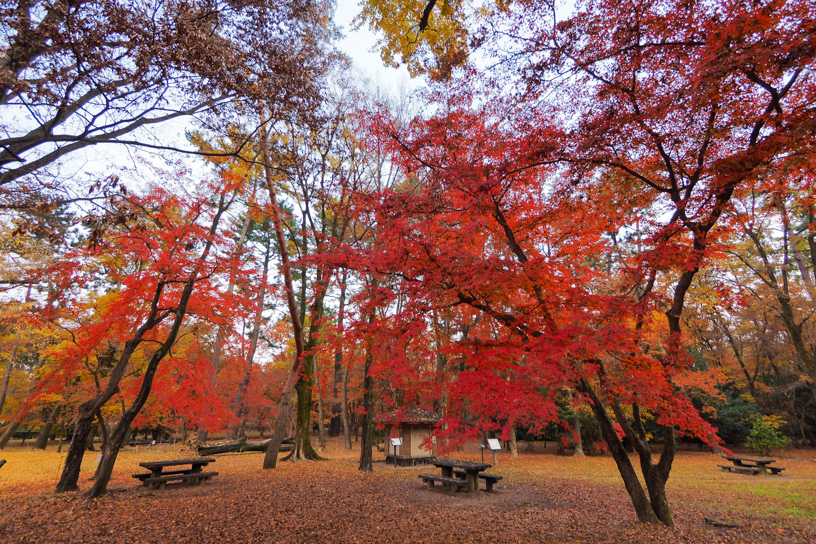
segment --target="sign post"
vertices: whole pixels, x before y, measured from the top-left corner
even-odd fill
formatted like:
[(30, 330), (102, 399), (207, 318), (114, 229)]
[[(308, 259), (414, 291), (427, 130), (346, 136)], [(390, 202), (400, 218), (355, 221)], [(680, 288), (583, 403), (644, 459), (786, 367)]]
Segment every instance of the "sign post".
[(394, 457), (395, 455), (394, 463), (395, 467), (397, 465), (396, 456), (398, 455), (397, 452), (397, 448), (402, 446), (402, 439), (399, 437), (392, 437), (394, 438), (390, 438), (391, 444), (394, 451)]
[(488, 438), (487, 440), (489, 448), (491, 449), (493, 456), (493, 464), (498, 467), (497, 451), (501, 450), (501, 445), (498, 439), (492, 438)]

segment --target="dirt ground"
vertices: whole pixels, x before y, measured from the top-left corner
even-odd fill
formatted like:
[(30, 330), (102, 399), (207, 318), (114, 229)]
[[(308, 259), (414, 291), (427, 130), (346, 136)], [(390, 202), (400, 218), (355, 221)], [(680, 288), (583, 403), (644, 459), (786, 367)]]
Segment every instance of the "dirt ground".
[[(676, 525), (674, 529), (639, 524), (610, 456), (582, 458), (523, 452), (517, 460), (502, 452), (492, 472), (504, 476), (494, 493), (452, 493), (423, 485), (416, 475), (437, 470), (433, 467), (396, 468), (383, 463), (383, 453), (375, 453), (374, 474), (357, 472), (358, 450), (346, 451), (334, 440), (327, 449), (325, 462), (280, 463), (276, 470), (261, 470), (262, 453), (219, 455), (211, 468), (221, 473), (208, 484), (195, 487), (170, 486), (162, 490), (147, 490), (131, 477), (141, 461), (188, 457), (192, 454), (177, 446), (134, 447), (121, 453), (108, 496), (86, 503), (82, 494), (53, 495), (64, 454), (11, 447), (0, 453), (9, 462), (0, 469), (0, 543), (223, 543), (461, 543), (612, 542), (816, 542), (816, 451), (795, 450), (775, 456), (786, 469), (783, 476), (755, 476), (726, 473), (717, 468), (720, 456), (701, 452), (681, 452), (676, 459), (668, 489)], [(87, 454), (80, 486), (87, 490), (97, 453)], [(477, 461), (480, 455), (472, 447), (449, 456)], [(736, 524), (735, 528), (713, 527), (705, 518)]]

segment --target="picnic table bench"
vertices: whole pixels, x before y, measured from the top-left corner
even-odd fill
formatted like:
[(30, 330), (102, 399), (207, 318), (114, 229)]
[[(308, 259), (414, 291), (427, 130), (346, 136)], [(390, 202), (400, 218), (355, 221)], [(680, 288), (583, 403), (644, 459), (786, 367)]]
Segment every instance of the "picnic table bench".
[(435, 482), (438, 482), (455, 489), (457, 492), (461, 489), (466, 489), (469, 487), (469, 483), (465, 479), (454, 478), (431, 474), (420, 474), (419, 477), (426, 483), (433, 487)]
[[(477, 477), (485, 481), (485, 491), (492, 491), (495, 484), (503, 478), (502, 476), (480, 472)], [(454, 474), (458, 479), (466, 480), (467, 476), (467, 472), (460, 470), (454, 470)]]
[(431, 463), (441, 469), (442, 475), (426, 474), (420, 474), (419, 478), (433, 487), (435, 482), (439, 482), (452, 489), (472, 491), (478, 490), (478, 480), (483, 479), (486, 483), (486, 491), (492, 491), (494, 484), (503, 477), (497, 475), (485, 474), (482, 472), (493, 465), (485, 463), (480, 463), (451, 459), (434, 459)]
[[(203, 472), (202, 468), (216, 460), (212, 458), (196, 458), (190, 459), (143, 462), (138, 465), (151, 471), (148, 473), (133, 474), (133, 477), (139, 479), (143, 485), (152, 488), (164, 488), (168, 482), (177, 481), (191, 485), (199, 485), (220, 473), (214, 471)], [(178, 467), (189, 464), (191, 468), (186, 468), (164, 471), (165, 467)]]
[(722, 456), (727, 460), (732, 462), (732, 465), (718, 465), (722, 470), (739, 473), (756, 475), (760, 473), (767, 474), (778, 475), (786, 469), (782, 467), (769, 466), (777, 461), (773, 459), (744, 457), (738, 456)]

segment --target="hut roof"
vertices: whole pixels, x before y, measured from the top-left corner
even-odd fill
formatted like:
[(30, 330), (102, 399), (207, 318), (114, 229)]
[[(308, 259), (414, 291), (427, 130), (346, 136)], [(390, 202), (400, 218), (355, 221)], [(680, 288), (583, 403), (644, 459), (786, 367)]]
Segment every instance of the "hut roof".
[(431, 410), (415, 405), (411, 405), (398, 408), (392, 411), (380, 415), (377, 419), (382, 422), (387, 423), (403, 423), (426, 424), (433, 424), (438, 422), (442, 419), (442, 415)]

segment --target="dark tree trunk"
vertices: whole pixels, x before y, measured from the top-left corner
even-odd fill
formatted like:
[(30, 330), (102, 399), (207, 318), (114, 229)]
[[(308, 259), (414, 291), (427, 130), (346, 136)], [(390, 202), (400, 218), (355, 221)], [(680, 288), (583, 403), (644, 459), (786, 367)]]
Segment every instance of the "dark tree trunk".
[(2, 381), (0, 384), (0, 415), (2, 415), (9, 386), (11, 376), (17, 357), (19, 346), (20, 329), (15, 332), (14, 345), (4, 370)]
[[(299, 376), (305, 349), (303, 337), (303, 328), (295, 298), (287, 241), (285, 236), (282, 219), (275, 188), (276, 182), (272, 170), (271, 160), (268, 145), (266, 128), (262, 125), (260, 133), (260, 147), (266, 182), (270, 198), (270, 207), (272, 214), (272, 221), (275, 232), (278, 248), (281, 259), (281, 266), (284, 277), (284, 288), (290, 317), (292, 321), (293, 333), (296, 348), (295, 359), (288, 375), (279, 403), (279, 414), (273, 435), (264, 458), (263, 469), (276, 468), (279, 451), (288, 427), (292, 399), (296, 381)], [(266, 119), (262, 107), (259, 115), (261, 120)]]
[(617, 400), (612, 399), (611, 405), (616, 418), (623, 429), (626, 436), (633, 445), (639, 457), (641, 470), (649, 495), (651, 506), (657, 517), (665, 526), (673, 527), (673, 521), (665, 491), (665, 485), (669, 477), (671, 467), (676, 451), (676, 444), (674, 432), (671, 427), (663, 427), (664, 448), (657, 466), (653, 463), (652, 452), (647, 440), (647, 435), (640, 416), (639, 406), (635, 403), (632, 407), (634, 427), (630, 424)]
[(120, 445), (119, 443), (119, 448), (121, 448), (127, 446), (129, 442), (132, 433), (132, 429), (128, 426), (123, 436), (122, 437)]
[(291, 409), (291, 401), (294, 391), (294, 381), (291, 371), (279, 402), (279, 414), (272, 437), (264, 457), (263, 469), (271, 469), (276, 467), (279, 454), (281, 450), (281, 446), (289, 426), (289, 420)]
[(344, 438), (344, 448), (348, 450), (352, 449), (348, 404), (348, 366), (345, 366), (342, 371), (341, 414), (341, 419)]
[[(370, 339), (366, 349), (364, 369), (363, 392), (363, 412), (360, 433), (361, 431), (361, 444), (360, 461), (358, 470), (365, 472), (373, 472), (373, 447), (371, 434), (373, 427), (373, 403), (372, 394), (373, 382), (370, 371), (373, 360), (371, 341)], [(373, 324), (374, 316), (373, 311), (368, 320), (369, 325)]]
[(673, 527), (674, 525), (665, 488), (676, 451), (676, 441), (673, 429), (665, 427), (663, 429), (664, 439), (664, 447), (657, 465), (651, 464), (651, 456), (649, 456), (648, 470), (643, 469), (652, 507), (661, 522), (668, 527)]
[(303, 460), (319, 460), (323, 459), (314, 449), (310, 441), (311, 419), (312, 395), (310, 380), (311, 373), (310, 369), (312, 361), (311, 357), (307, 357), (307, 363), (304, 367), (304, 373), (298, 381), (296, 386), (297, 400), (296, 439), (294, 454), (292, 456), (292, 461)]
[(660, 522), (647, 496), (643, 489), (626, 451), (603, 405), (586, 379), (581, 379), (580, 389), (591, 398), (590, 406), (597, 420), (603, 437), (608, 446), (635, 509), (638, 519), (642, 522), (656, 524)]
[(78, 412), (78, 416), (74, 423), (74, 429), (71, 442), (69, 446), (60, 479), (55, 490), (58, 493), (78, 490), (78, 483), (81, 466), (85, 450), (90, 433), (96, 408), (95, 399), (86, 402), (79, 406)]
[[(366, 373), (363, 384), (364, 390), (363, 406), (366, 411), (362, 416), (362, 420), (360, 426), (360, 444), (361, 450), (358, 470), (366, 472), (373, 472), (373, 453), (371, 435), (373, 419), (371, 412), (372, 407), (371, 394), (372, 378)], [(366, 362), (366, 369), (370, 365)]]
[(88, 438), (86, 446), (86, 451), (92, 452), (95, 451), (94, 441), (98, 432), (98, 424), (94, 424), (91, 429)]
[(48, 440), (49, 440), (52, 430), (62, 408), (62, 404), (57, 404), (50, 412), (46, 420), (37, 437), (33, 449), (46, 449)]
[[(98, 497), (106, 493), (108, 483), (110, 479), (114, 465), (122, 444), (126, 439), (129, 430), (129, 426), (135, 414), (131, 417), (124, 416), (116, 426), (111, 434), (108, 447), (102, 454), (102, 457), (96, 471), (94, 484), (88, 495), (92, 498)], [(127, 414), (131, 413), (130, 409)]]
[(2, 415), (3, 409), (7, 395), (10, 379), (14, 365), (11, 356), (4, 369), (2, 381), (0, 384), (0, 415)]
[(308, 340), (305, 345), (305, 354), (301, 368), (302, 371), (296, 384), (297, 400), (297, 419), (296, 442), (292, 460), (325, 460), (314, 449), (310, 441), (313, 378), (315, 365), (315, 351), (318, 345), (324, 309), (323, 302), (330, 273), (318, 270), (314, 285), (315, 294), (313, 303), (310, 307), (310, 324)]
[[(318, 377), (319, 375), (319, 370), (315, 374), (315, 382), (317, 386), (318, 427), (318, 447), (319, 451), (325, 451), (327, 444), (326, 429), (324, 423), (324, 404)], [(317, 358), (314, 363), (317, 364)]]
[(158, 302), (162, 294), (163, 286), (159, 286), (154, 293), (151, 313), (133, 337), (126, 344), (110, 376), (106, 388), (95, 397), (81, 404), (78, 409), (77, 417), (74, 423), (74, 430), (61, 476), (55, 490), (57, 493), (77, 490), (79, 475), (84, 453), (96, 413), (108, 402), (119, 389), (118, 385), (133, 354), (142, 341), (144, 334), (160, 324), (163, 318), (158, 317)]
[[(345, 305), (346, 293), (347, 269), (343, 269), (342, 279), (340, 281), (340, 290), (339, 305), (337, 323), (338, 334), (340, 338), (335, 350), (334, 365), (333, 398), (337, 399), (340, 394), (340, 389), (343, 389), (343, 399), (332, 407), (332, 416), (329, 433), (331, 437), (339, 436), (340, 432), (347, 428), (347, 420), (344, 425), (345, 388), (344, 386), (346, 377), (345, 368), (343, 365), (343, 344), (342, 340), (344, 332)], [(348, 433), (344, 431), (344, 436), (347, 437)]]
[[(110, 435), (107, 424), (101, 414), (101, 411), (97, 411), (96, 417), (97, 423), (93, 429), (97, 429), (101, 437), (101, 442), (100, 446), (101, 456), (100, 462), (98, 463), (94, 474), (92, 480), (98, 478), (102, 466), (102, 462), (108, 450)], [(93, 438), (92, 436), (88, 443), (92, 443)]]
[(328, 436), (333, 438), (339, 436), (342, 431), (341, 416), (340, 414), (341, 408), (339, 403), (337, 403), (332, 406), (332, 416), (329, 422), (328, 431)]
[(16, 432), (20, 425), (20, 420), (15, 418), (6, 427), (3, 433), (0, 437), (0, 450), (4, 449), (7, 446), (13, 435), (15, 431)]

